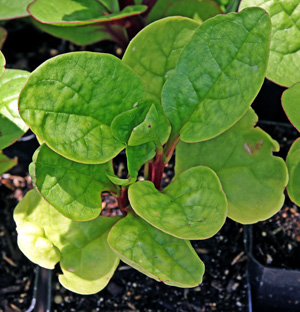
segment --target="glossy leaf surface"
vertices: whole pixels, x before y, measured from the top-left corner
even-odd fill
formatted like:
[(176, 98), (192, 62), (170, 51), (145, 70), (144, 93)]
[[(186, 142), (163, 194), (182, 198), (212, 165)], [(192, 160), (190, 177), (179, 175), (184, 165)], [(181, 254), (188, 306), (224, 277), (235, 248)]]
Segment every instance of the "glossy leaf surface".
[(247, 224), (267, 219), (277, 212), (282, 206), (284, 199), (283, 191), (287, 183), (287, 171), (284, 161), (280, 158), (272, 156), (272, 152), (280, 150), (277, 142), (272, 140), (270, 136), (259, 128), (254, 128), (257, 118), (253, 110), (249, 110), (243, 118), (230, 129), (214, 139), (205, 142), (190, 144), (180, 142), (177, 147), (176, 152), (177, 161), (175, 171), (177, 175), (189, 168), (201, 165), (207, 166), (213, 169), (217, 174), (220, 179), (229, 204), (228, 217), (238, 222)]
[(270, 15), (272, 23), (272, 31), (269, 63), (267, 73), (267, 78), (281, 85), (289, 87), (300, 80), (300, 4), (298, 0), (243, 0), (240, 6), (240, 10), (247, 7), (258, 6), (266, 10)]
[(139, 271), (152, 278), (165, 284), (180, 287), (194, 287), (201, 283), (204, 270), (204, 265), (197, 255), (189, 242), (184, 240), (179, 239), (162, 232), (135, 215), (130, 213), (113, 227), (109, 235), (108, 240), (109, 244), (116, 252), (121, 259), (123, 261)]
[(132, 108), (144, 95), (144, 90), (140, 79), (131, 69), (114, 56), (107, 54), (84, 52), (77, 52), (58, 56), (45, 62), (31, 74), (20, 96), (19, 105), (20, 114), (25, 121), (38, 136), (51, 148), (65, 157), (82, 163), (104, 163), (116, 156), (125, 146), (112, 135), (110, 128), (111, 122), (115, 116)]
[(0, 0), (0, 8), (1, 6), (0, 15), (0, 20), (5, 20), (17, 18), (24, 17), (29, 15), (26, 9), (28, 5), (33, 0)]
[(283, 93), (282, 98), (282, 105), (288, 118), (295, 127), (300, 133), (300, 83), (297, 83)]
[(176, 178), (177, 179), (160, 192), (155, 187), (153, 183), (149, 181), (144, 181), (138, 182), (130, 186), (129, 191), (129, 200), (133, 209), (138, 215), (157, 228), (171, 235), (184, 239), (203, 239), (211, 237), (219, 231), (225, 221), (227, 213), (227, 201), (219, 180), (215, 173), (209, 168), (201, 166), (187, 170)]
[(195, 20), (200, 23), (218, 14), (224, 13), (214, 0), (158, 0), (150, 12), (147, 18), (147, 23), (151, 23), (164, 17), (173, 16), (184, 16)]
[(72, 221), (66, 218), (44, 200), (35, 190), (31, 190), (17, 206), (14, 213), (14, 218), (17, 225), (18, 237), (18, 244), (23, 253), (33, 262), (38, 264), (43, 267), (52, 269), (59, 261), (63, 274), (58, 277), (63, 286), (75, 292), (82, 294), (90, 294), (98, 292), (106, 286), (113, 274), (119, 262), (118, 258), (107, 243), (107, 236), (111, 226), (119, 219), (115, 217), (107, 218), (103, 216), (88, 222), (80, 222)]
[(171, 130), (169, 122), (163, 113), (161, 105), (151, 99), (144, 99), (136, 104), (134, 108), (115, 117), (111, 126), (112, 132), (117, 139), (121, 141), (121, 142), (130, 146), (136, 146), (153, 141), (159, 145), (163, 145), (167, 140)]
[(161, 100), (161, 91), (164, 84), (174, 71), (178, 58), (183, 47), (188, 43), (199, 24), (196, 22), (187, 18), (179, 17), (173, 17), (164, 19), (151, 24), (144, 28), (130, 43), (123, 57), (123, 61), (136, 71), (136, 73), (141, 77), (148, 97), (152, 98), (160, 102)]
[(35, 152), (31, 170), (31, 176), (34, 171), (34, 181), (35, 185), (43, 197), (53, 206), (65, 216), (73, 220), (82, 221), (90, 220), (95, 218), (101, 213), (101, 191), (115, 191), (115, 188), (106, 176), (109, 171), (110, 163), (91, 165), (78, 163), (67, 159), (61, 156), (50, 149), (45, 145), (43, 145)]
[(162, 102), (164, 111), (171, 123), (172, 127), (171, 141), (175, 140), (179, 135), (184, 142), (195, 142), (207, 140), (216, 136), (232, 126), (247, 110), (257, 94), (263, 82), (267, 64), (269, 49), (270, 32), (271, 28), (270, 19), (264, 10), (257, 8), (251, 8), (238, 13), (233, 13), (226, 15), (219, 15), (205, 22), (199, 27), (190, 41), (183, 49), (178, 60), (175, 74), (165, 83), (162, 93)]
[(22, 136), (28, 129), (28, 127), (23, 121), (20, 117), (18, 110), (18, 97), (21, 90), (24, 85), (29, 73), (25, 71), (21, 70), (6, 69), (3, 75), (0, 79), (0, 146), (0, 150), (14, 142), (18, 138)]
[(28, 6), (28, 10), (32, 17), (39, 21), (47, 24), (51, 24), (59, 26), (70, 26), (89, 25), (104, 22), (115, 21), (130, 16), (139, 14), (146, 10), (147, 7), (142, 5), (126, 6), (121, 12), (111, 13), (105, 5), (97, 0), (82, 1), (62, 0), (36, 0)]
[(289, 182), (287, 188), (288, 194), (291, 200), (297, 204), (298, 205), (300, 205), (300, 139), (297, 139), (293, 144), (287, 156), (286, 162), (287, 164), (289, 175)]
[[(0, 175), (2, 174), (13, 167), (17, 164), (17, 158), (12, 159), (8, 158), (0, 152)], [(1, 123), (1, 119), (0, 121)]]

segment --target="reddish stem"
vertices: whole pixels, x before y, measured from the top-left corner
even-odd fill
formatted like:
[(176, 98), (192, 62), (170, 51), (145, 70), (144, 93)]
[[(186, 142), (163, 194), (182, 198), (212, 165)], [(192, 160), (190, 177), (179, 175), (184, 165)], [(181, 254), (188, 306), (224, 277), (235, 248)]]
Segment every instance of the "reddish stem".
[(121, 193), (119, 197), (117, 198), (118, 202), (118, 205), (120, 210), (125, 217), (128, 213), (128, 211), (126, 207), (129, 205), (128, 192), (128, 188), (121, 187)]
[(155, 186), (158, 190), (160, 190), (165, 164), (164, 166), (163, 159), (163, 155), (162, 151), (157, 154), (155, 159), (154, 162), (150, 162), (149, 165), (149, 179)]

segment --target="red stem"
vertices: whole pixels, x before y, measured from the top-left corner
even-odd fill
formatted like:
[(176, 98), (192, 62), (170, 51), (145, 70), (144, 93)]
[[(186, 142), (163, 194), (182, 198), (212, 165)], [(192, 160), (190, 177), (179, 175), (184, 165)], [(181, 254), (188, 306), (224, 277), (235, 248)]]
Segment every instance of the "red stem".
[(157, 154), (155, 159), (154, 162), (150, 162), (149, 165), (149, 179), (155, 186), (159, 191), (161, 187), (161, 186), (164, 169), (165, 166), (163, 162), (163, 155), (162, 151)]
[(128, 188), (123, 188), (122, 186), (121, 191), (121, 193), (119, 197), (117, 198), (118, 202), (118, 205), (120, 210), (125, 217), (128, 213), (128, 211), (126, 207), (129, 205), (128, 192)]

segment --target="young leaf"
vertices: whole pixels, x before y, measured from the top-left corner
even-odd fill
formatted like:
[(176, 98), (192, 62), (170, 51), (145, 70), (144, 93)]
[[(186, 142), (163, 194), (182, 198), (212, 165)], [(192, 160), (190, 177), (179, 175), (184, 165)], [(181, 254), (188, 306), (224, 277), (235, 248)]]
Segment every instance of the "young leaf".
[(139, 32), (135, 38), (130, 43), (123, 57), (123, 61), (131, 67), (142, 79), (146, 92), (146, 96), (161, 102), (161, 91), (165, 82), (171, 75), (175, 67), (179, 56), (182, 49), (189, 41), (199, 24), (196, 22), (187, 18), (179, 17), (171, 17), (156, 22), (149, 25)]
[(119, 20), (131, 16), (140, 14), (148, 8), (143, 5), (139, 5), (127, 6), (120, 12), (111, 13), (107, 7), (97, 0), (84, 1), (62, 0), (51, 0), (50, 4), (48, 0), (37, 0), (28, 5), (28, 10), (31, 16), (38, 21), (43, 23), (56, 25), (59, 26), (80, 26), (96, 24), (103, 22), (107, 22)]
[(176, 237), (184, 239), (205, 239), (210, 237), (217, 233), (225, 222), (227, 211), (227, 201), (219, 180), (215, 173), (209, 168), (201, 166), (189, 169), (178, 176), (176, 180), (169, 185), (160, 193), (151, 181), (142, 181), (135, 183), (129, 187), (129, 200), (132, 207), (137, 214), (151, 224), (161, 230)]
[(113, 174), (110, 174), (106, 173), (106, 176), (113, 184), (125, 187), (130, 185), (136, 181), (136, 179), (135, 177), (133, 178), (124, 179), (120, 178), (117, 176)]
[(282, 206), (284, 199), (283, 191), (287, 183), (287, 171), (284, 161), (280, 158), (272, 156), (272, 151), (278, 151), (279, 147), (278, 143), (270, 138), (270, 136), (259, 128), (253, 128), (257, 120), (257, 117), (251, 108), (234, 126), (219, 136), (211, 140), (205, 142), (190, 144), (180, 142), (177, 147), (176, 152), (176, 162), (175, 171), (177, 175), (189, 168), (201, 165), (207, 166), (213, 169), (219, 177), (228, 201), (228, 217), (240, 223), (248, 224), (267, 219), (277, 212)]
[(110, 163), (93, 165), (78, 163), (67, 159), (59, 155), (50, 149), (46, 145), (42, 145), (39, 150), (35, 152), (33, 162), (31, 165), (30, 174), (34, 173), (34, 182), (36, 187), (45, 199), (65, 216), (73, 220), (82, 221), (90, 220), (95, 218), (101, 213), (101, 191), (116, 191), (116, 188), (105, 175), (109, 172)]
[(199, 27), (190, 41), (184, 48), (178, 60), (175, 73), (165, 84), (162, 93), (162, 102), (165, 113), (170, 121), (172, 126), (171, 142), (180, 135), (182, 140), (186, 142), (195, 142), (207, 140), (216, 136), (232, 126), (247, 110), (257, 94), (264, 80), (268, 57), (271, 25), (269, 16), (261, 8), (250, 8), (238, 13), (233, 13), (226, 15), (219, 15), (205, 22)]
[(266, 77), (278, 84), (289, 87), (300, 80), (300, 11), (300, 5), (299, 0), (243, 0), (240, 5), (240, 9), (243, 9), (247, 7), (258, 6), (262, 8), (268, 12), (271, 18), (272, 24), (272, 30), (269, 62)]
[(286, 159), (286, 163), (288, 168), (289, 176), (289, 182), (287, 188), (288, 194), (291, 200), (294, 202), (298, 205), (300, 205), (300, 139), (298, 138), (293, 144), (288, 154)]
[(161, 146), (167, 141), (171, 130), (169, 122), (163, 113), (161, 105), (152, 99), (144, 99), (136, 104), (134, 108), (115, 117), (112, 123), (111, 127), (113, 135), (121, 142), (130, 146), (135, 146), (147, 143), (152, 141)]
[(173, 16), (183, 16), (191, 18), (200, 23), (216, 15), (224, 13), (223, 12), (216, 2), (212, 0), (158, 0), (153, 7), (149, 14), (147, 18), (147, 23), (149, 24), (164, 17)]
[(123, 219), (114, 226), (109, 234), (108, 240), (109, 244), (116, 252), (121, 259), (123, 261), (144, 274), (156, 280), (172, 286), (183, 287), (194, 287), (201, 283), (204, 270), (204, 265), (193, 249), (189, 241), (181, 240), (160, 231), (149, 224), (137, 216), (130, 213)]
[(21, 70), (6, 69), (3, 75), (0, 79), (0, 146), (0, 150), (8, 146), (12, 143), (18, 138), (22, 136), (28, 129), (28, 127), (23, 121), (20, 117), (18, 110), (18, 103), (17, 103), (19, 94), (29, 74), (28, 72)]
[(300, 133), (300, 83), (297, 83), (283, 93), (282, 98), (282, 103), (283, 109), (284, 109), (287, 116), (291, 122)]
[[(17, 158), (12, 158), (14, 159), (7, 158), (5, 155), (4, 156), (0, 150), (0, 175), (7, 171), (8, 170), (13, 167), (17, 164)], [(0, 121), (1, 123), (1, 119)]]
[(58, 56), (47, 61), (32, 73), (20, 95), (19, 108), (21, 116), (36, 134), (53, 150), (67, 158), (80, 162), (93, 164), (106, 162), (114, 157), (126, 146), (115, 139), (111, 132), (110, 127), (112, 121), (115, 116), (132, 108), (134, 104), (144, 97), (144, 90), (140, 79), (131, 69), (114, 56), (107, 54), (84, 52), (76, 52)]
[(29, 15), (26, 9), (28, 5), (33, 0), (0, 0), (0, 8), (1, 6), (0, 15), (0, 20), (6, 20), (24, 17)]
[(141, 166), (147, 162), (155, 157), (156, 153), (156, 147), (154, 143), (153, 142), (149, 142), (144, 144), (136, 146), (128, 146), (126, 150), (126, 152), (128, 171), (130, 177), (137, 177), (139, 169), (141, 168)]
[(18, 237), (18, 244), (23, 253), (33, 262), (52, 270), (59, 261), (63, 274), (58, 277), (63, 286), (74, 292), (82, 294), (92, 294), (101, 290), (107, 285), (115, 270), (119, 262), (118, 258), (107, 243), (107, 236), (112, 225), (120, 218), (116, 217), (98, 217), (97, 219), (87, 222), (78, 222), (69, 220), (63, 216), (40, 196), (35, 190), (31, 190), (17, 206), (14, 212), (14, 218), (17, 225)]

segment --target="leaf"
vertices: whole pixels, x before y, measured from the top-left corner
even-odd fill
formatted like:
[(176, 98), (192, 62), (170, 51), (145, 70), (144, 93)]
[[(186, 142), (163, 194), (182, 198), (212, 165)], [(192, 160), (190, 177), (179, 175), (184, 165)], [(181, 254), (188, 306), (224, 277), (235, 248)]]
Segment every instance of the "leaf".
[[(2, 49), (2, 48), (7, 36), (7, 31), (2, 27), (0, 27), (0, 49)], [(2, 59), (3, 56), (0, 50), (0, 67), (1, 68), (3, 64), (3, 60)], [(0, 69), (0, 74), (1, 72), (1, 70), (3, 69)], [(0, 75), (1, 77), (1, 74)]]
[(136, 146), (128, 146), (126, 150), (128, 172), (131, 177), (137, 177), (139, 169), (143, 166), (142, 165), (154, 158), (156, 154), (156, 147), (154, 143), (153, 142), (149, 142), (144, 144)]
[(108, 8), (100, 1), (94, 0), (85, 1), (77, 0), (37, 0), (28, 5), (28, 10), (31, 16), (38, 21), (47, 24), (51, 24), (59, 26), (80, 26), (96, 24), (103, 22), (110, 22), (119, 20), (131, 16), (137, 15), (145, 11), (147, 7), (143, 5), (126, 6), (122, 11), (114, 13), (109, 12)]
[(216, 2), (211, 0), (158, 0), (153, 7), (149, 14), (147, 19), (147, 23), (149, 24), (164, 17), (173, 16), (182, 16), (191, 18), (200, 23), (218, 14), (222, 14), (223, 12)]
[(161, 91), (163, 86), (166, 81), (172, 74), (175, 68), (177, 61), (182, 49), (189, 41), (199, 24), (196, 22), (186, 18), (180, 17), (170, 17), (151, 24), (146, 27), (136, 35), (127, 48), (123, 57), (123, 61), (131, 67), (141, 78), (146, 91), (146, 96), (160, 102), (161, 100)]
[(269, 62), (266, 77), (278, 84), (289, 87), (300, 80), (300, 4), (298, 0), (243, 0), (240, 6), (240, 10), (250, 6), (259, 6), (268, 12), (271, 18), (272, 24), (272, 30)]
[(0, 175), (4, 173), (13, 167), (17, 164), (17, 159), (16, 157), (12, 159), (8, 158), (0, 151)]
[(3, 74), (5, 70), (5, 68), (6, 62), (3, 54), (0, 50), (0, 79)]
[(83, 164), (71, 161), (59, 155), (50, 149), (45, 145), (43, 145), (35, 152), (31, 170), (31, 176), (34, 171), (34, 183), (41, 195), (53, 206), (65, 216), (73, 220), (82, 221), (90, 220), (95, 218), (100, 214), (102, 205), (101, 200), (101, 191), (117, 191), (105, 174), (109, 172), (109, 166), (113, 166), (111, 163), (99, 164), (95, 165)]
[(176, 180), (169, 185), (160, 193), (151, 181), (143, 181), (135, 183), (129, 187), (129, 200), (132, 207), (137, 214), (152, 225), (165, 232), (176, 237), (184, 239), (205, 239), (210, 237), (217, 233), (225, 222), (227, 211), (227, 201), (219, 180), (215, 173), (209, 168), (201, 166), (189, 169), (178, 176)]
[(20, 117), (18, 110), (18, 97), (21, 90), (24, 85), (29, 73), (25, 71), (21, 70), (6, 69), (3, 75), (0, 79), (0, 146), (0, 150), (8, 146), (25, 133), (28, 129), (28, 127), (23, 121)]
[(300, 133), (300, 83), (297, 83), (283, 93), (282, 98), (282, 105), (285, 112), (287, 116), (291, 122)]
[(287, 183), (287, 171), (284, 162), (281, 158), (272, 156), (272, 152), (280, 150), (277, 142), (272, 140), (270, 136), (258, 127), (253, 127), (257, 121), (257, 117), (251, 108), (234, 126), (219, 136), (211, 140), (205, 142), (190, 144), (180, 142), (177, 147), (176, 152), (176, 164), (175, 168), (176, 176), (180, 174), (189, 168), (200, 165), (207, 166), (214, 170), (220, 179), (225, 193), (228, 200), (228, 217), (240, 223), (247, 224), (267, 219), (277, 212), (282, 206), (284, 199), (283, 191)]
[(291, 200), (298, 205), (300, 204), (300, 139), (298, 138), (293, 144), (291, 147), (286, 159), (286, 163), (288, 168), (289, 176), (289, 182), (287, 188), (288, 194)]
[(0, 15), (0, 20), (6, 20), (24, 17), (29, 15), (26, 9), (28, 4), (33, 1), (31, 0), (0, 0), (0, 8), (1, 6)]
[(115, 139), (111, 132), (110, 127), (112, 121), (115, 116), (132, 108), (144, 95), (143, 86), (138, 76), (127, 66), (114, 56), (108, 54), (85, 52), (76, 52), (58, 56), (47, 61), (32, 73), (20, 95), (19, 108), (21, 116), (36, 134), (52, 149), (65, 157), (78, 162), (94, 164), (106, 162), (114, 157), (126, 146)]
[(115, 25), (110, 25), (84, 26), (85, 27), (80, 26), (68, 27), (51, 25), (49, 24), (44, 24), (37, 21), (32, 18), (32, 23), (43, 31), (48, 33), (56, 37), (64, 39), (74, 43), (77, 45), (88, 45), (97, 42), (105, 40), (111, 40), (116, 42), (120, 45), (127, 41), (122, 27)]
[(107, 236), (111, 226), (120, 218), (116, 217), (98, 217), (97, 219), (87, 222), (80, 222), (72, 221), (66, 218), (44, 200), (35, 190), (31, 190), (17, 206), (14, 212), (14, 218), (17, 225), (18, 239), (18, 244), (23, 253), (33, 262), (51, 270), (59, 261), (63, 274), (58, 277), (64, 287), (74, 292), (82, 294), (91, 294), (96, 293), (101, 290), (107, 285), (115, 270), (119, 262), (118, 258), (107, 243)]
[(199, 27), (190, 41), (184, 48), (179, 58), (175, 73), (165, 84), (162, 93), (162, 102), (164, 111), (172, 125), (171, 142), (175, 140), (179, 135), (184, 142), (194, 142), (207, 140), (213, 138), (231, 127), (247, 110), (257, 94), (263, 82), (267, 64), (269, 49), (269, 40), (271, 24), (268, 15), (261, 8), (250, 8), (238, 13), (233, 13), (226, 15), (219, 15), (205, 22)]
[(110, 174), (106, 174), (107, 177), (113, 184), (125, 187), (126, 186), (130, 185), (136, 181), (136, 178), (130, 179), (132, 178), (124, 179), (118, 177), (118, 176)]
[(123, 261), (144, 274), (158, 281), (161, 281), (168, 285), (187, 288), (196, 286), (202, 282), (202, 278), (204, 271), (204, 265), (191, 246), (190, 242), (173, 237), (160, 231), (138, 217), (130, 213), (113, 227), (109, 235), (108, 240), (109, 244), (116, 252), (121, 259)]
[(159, 146), (163, 145), (167, 140), (171, 130), (169, 122), (163, 113), (161, 105), (152, 99), (144, 99), (136, 104), (134, 108), (115, 117), (112, 123), (111, 128), (113, 135), (121, 142), (130, 146), (135, 146), (147, 143), (153, 141)]

